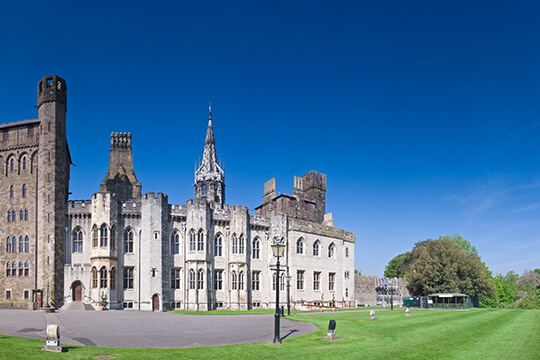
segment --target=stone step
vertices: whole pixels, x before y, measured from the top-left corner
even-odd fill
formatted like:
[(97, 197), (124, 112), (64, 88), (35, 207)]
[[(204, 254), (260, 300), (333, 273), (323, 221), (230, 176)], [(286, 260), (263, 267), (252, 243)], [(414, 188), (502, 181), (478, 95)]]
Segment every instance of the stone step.
[(94, 310), (93, 306), (90, 304), (86, 304), (81, 301), (73, 301), (67, 306), (66, 310), (69, 311), (77, 311)]

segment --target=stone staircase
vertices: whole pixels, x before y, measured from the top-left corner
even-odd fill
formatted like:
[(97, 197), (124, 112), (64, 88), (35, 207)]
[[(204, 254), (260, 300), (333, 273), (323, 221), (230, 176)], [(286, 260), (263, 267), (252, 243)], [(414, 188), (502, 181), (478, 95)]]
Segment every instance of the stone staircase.
[(67, 307), (65, 307), (65, 310), (70, 311), (80, 311), (91, 310), (95, 310), (93, 306), (90, 304), (83, 303), (82, 301), (72, 301), (71, 303), (67, 304)]

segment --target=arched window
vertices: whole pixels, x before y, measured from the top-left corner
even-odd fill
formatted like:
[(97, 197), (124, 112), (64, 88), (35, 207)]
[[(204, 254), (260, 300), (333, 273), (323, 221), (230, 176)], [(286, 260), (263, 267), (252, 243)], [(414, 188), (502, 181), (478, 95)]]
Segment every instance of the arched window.
[(83, 233), (81, 229), (80, 228), (76, 228), (72, 233), (73, 245), (72, 251), (75, 252), (79, 252), (79, 253), (83, 252)]
[(240, 271), (239, 276), (238, 288), (239, 290), (243, 290), (244, 288), (244, 271)]
[(25, 262), (24, 267), (24, 276), (27, 277), (29, 276), (29, 263), (27, 262)]
[(297, 241), (296, 246), (296, 253), (299, 254), (303, 254), (304, 246), (304, 242), (303, 238), (299, 238)]
[(27, 190), (27, 188), (25, 184), (23, 184), (22, 189), (22, 197), (25, 198), (26, 198)]
[(11, 263), (8, 262), (6, 265), (6, 277), (10, 277), (11, 275)]
[(7, 221), (10, 222), (11, 220), (11, 210), (8, 210), (7, 217)]
[(100, 246), (102, 247), (106, 247), (108, 242), (108, 230), (106, 225), (104, 224), (103, 224), (100, 229)]
[(349, 271), (345, 271), (344, 275), (345, 279), (349, 279), (350, 277), (350, 272)]
[(13, 172), (14, 170), (14, 160), (13, 156), (10, 160), (10, 171)]
[(94, 266), (92, 269), (92, 288), (97, 288), (98, 281), (97, 276), (97, 270)]
[(12, 221), (16, 221), (16, 211), (14, 210), (12, 210), (12, 216), (11, 214)]
[(17, 267), (15, 262), (12, 262), (12, 276), (15, 277), (17, 276)]
[(239, 240), (239, 254), (244, 254), (245, 252), (245, 241), (244, 236), (245, 235), (241, 234)]
[(24, 219), (24, 213), (22, 209), (20, 211), (20, 221), (23, 221)]
[(237, 274), (235, 270), (233, 270), (231, 274), (232, 290), (237, 290), (238, 288), (238, 281)]
[(232, 237), (232, 254), (237, 254), (238, 252), (238, 239), (237, 239), (235, 234), (233, 234)]
[(28, 221), (28, 209), (25, 209), (24, 212), (24, 220), (27, 221)]
[(29, 238), (27, 235), (25, 238), (25, 245), (24, 252), (27, 253), (29, 252)]
[(23, 238), (24, 237), (20, 236), (19, 241), (19, 253), (23, 253), (24, 251), (24, 247)]
[(222, 236), (218, 234), (215, 238), (214, 251), (214, 255), (217, 256), (222, 256)]
[(349, 257), (349, 248), (346, 248), (345, 251), (345, 256), (348, 257)]
[(259, 238), (255, 238), (253, 241), (252, 248), (252, 255), (253, 259), (259, 259), (260, 257), (260, 242)]
[(116, 227), (114, 224), (111, 228), (110, 233), (110, 245), (111, 249), (116, 249)]
[(284, 291), (285, 289), (285, 275), (283, 272), (280, 277), (280, 291)]
[(27, 161), (26, 156), (23, 156), (22, 161), (22, 166), (23, 170), (26, 170), (26, 165)]
[(199, 269), (198, 271), (197, 278), (197, 289), (200, 290), (204, 289), (204, 271), (203, 269)]
[(195, 289), (196, 287), (195, 271), (192, 269), (190, 269), (189, 274), (189, 288), (191, 289)]
[(7, 237), (6, 248), (6, 252), (8, 253), (12, 251), (11, 244), (11, 238), (9, 237)]
[(23, 268), (23, 262), (19, 262), (19, 275), (17, 276), (22, 277), (24, 273), (22, 272), (24, 271)]
[(331, 243), (328, 249), (328, 257), (330, 258), (334, 258), (335, 252), (335, 247), (334, 243)]
[(129, 228), (125, 230), (124, 235), (124, 253), (133, 253), (133, 242), (134, 244), (133, 237), (133, 230)]
[(98, 230), (96, 226), (94, 225), (92, 232), (92, 245), (93, 247), (97, 247), (98, 245)]
[(201, 228), (198, 233), (197, 240), (198, 240), (197, 243), (198, 243), (197, 248), (198, 251), (204, 251), (204, 232)]
[(103, 266), (100, 270), (100, 288), (107, 288), (107, 269)]
[(196, 249), (196, 235), (193, 229), (190, 232), (190, 251), (195, 251)]
[(110, 288), (114, 290), (115, 288), (116, 290), (116, 271), (115, 267), (112, 267), (110, 271)]
[(13, 198), (14, 196), (14, 187), (12, 184), (10, 187), (10, 198)]
[(320, 256), (320, 252), (319, 251), (320, 247), (320, 243), (319, 240), (316, 240), (313, 245), (313, 256), (318, 256), (316, 257)]
[(179, 239), (179, 235), (178, 231), (174, 231), (171, 233), (170, 240), (170, 248), (171, 254), (179, 254), (179, 246), (180, 242)]

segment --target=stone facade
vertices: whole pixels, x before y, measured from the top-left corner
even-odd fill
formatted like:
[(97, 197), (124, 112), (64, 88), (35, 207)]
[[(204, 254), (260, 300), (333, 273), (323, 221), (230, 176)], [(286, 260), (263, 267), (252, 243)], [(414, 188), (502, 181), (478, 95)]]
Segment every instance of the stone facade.
[[(165, 193), (156, 192), (143, 193), (134, 171), (131, 134), (111, 133), (109, 168), (98, 192), (88, 200), (67, 201), (70, 159), (65, 134), (65, 82), (57, 77), (46, 77), (39, 85), (40, 90), (52, 78), (56, 95), (46, 99), (38, 95), (39, 119), (1, 125), (9, 134), (4, 137), (0, 159), (3, 165), (1, 189), (8, 195), (12, 184), (20, 193), (21, 185), (27, 184), (27, 198), (5, 197), (1, 205), (5, 215), (12, 209), (16, 210), (17, 221), (2, 219), (0, 260), (3, 270), (0, 274), (1, 305), (13, 307), (16, 302), (31, 307), (31, 296), (24, 298), (24, 290), (46, 293), (48, 284), (58, 302), (80, 301), (97, 306), (103, 298), (108, 308), (161, 311), (173, 308), (197, 310), (266, 308), (275, 306), (275, 277), (276, 259), (272, 253), (271, 245), (275, 238), (284, 238), (287, 247), (281, 261), (280, 289), (282, 305), (286, 303), (286, 275), (291, 274), (290, 297), (294, 307), (335, 299), (338, 305), (352, 305), (354, 298), (354, 257), (355, 235), (334, 227), (331, 214), (325, 214), (326, 175), (314, 171), (294, 179), (293, 195), (276, 195), (274, 178), (264, 185), (263, 203), (251, 214), (246, 206), (225, 204), (225, 173), (217, 158), (210, 110), (203, 157), (195, 173), (194, 198), (181, 205), (172, 205)], [(8, 251), (6, 238), (23, 236), (23, 251)], [(8, 274), (7, 263), (23, 263), (23, 276)], [(36, 219), (18, 221), (19, 208), (32, 211)], [(24, 154), (31, 166), (19, 171)], [(27, 252), (24, 247), (26, 233), (31, 238)], [(41, 131), (50, 127), (53, 133), (40, 137)], [(27, 261), (30, 267), (29, 275), (25, 277), (24, 266)], [(29, 136), (31, 126), (35, 128), (33, 137)], [(11, 171), (11, 158), (16, 165)]]

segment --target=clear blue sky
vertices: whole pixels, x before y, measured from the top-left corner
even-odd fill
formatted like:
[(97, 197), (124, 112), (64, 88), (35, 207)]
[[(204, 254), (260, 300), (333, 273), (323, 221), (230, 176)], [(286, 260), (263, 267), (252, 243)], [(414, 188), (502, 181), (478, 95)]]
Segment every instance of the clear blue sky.
[(410, 250), (417, 241), (457, 232), (477, 246), (482, 259), (494, 273), (540, 268), (540, 25), (540, 4), (536, 1), (455, 1), (446, 3), (431, 1), (171, 1), (167, 2), (107, 1), (3, 1), (0, 6), (1, 123), (36, 117), (36, 84), (44, 75), (57, 74), (68, 82), (68, 139), (74, 163), (71, 179), (72, 199), (89, 199), (107, 172), (110, 132), (132, 132), (136, 173), (145, 191), (167, 192), (171, 204), (182, 204), (193, 195), (194, 163), (202, 153), (207, 122), (208, 102), (212, 102), (217, 151), (225, 161), (228, 204), (246, 204), (251, 210), (261, 203), (264, 182), (276, 176), (278, 192), (292, 193), (293, 177), (314, 169), (328, 175), (327, 212), (333, 212), (336, 226), (356, 233), (356, 267), (365, 274), (382, 275), (386, 263), (397, 254)]

